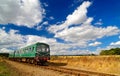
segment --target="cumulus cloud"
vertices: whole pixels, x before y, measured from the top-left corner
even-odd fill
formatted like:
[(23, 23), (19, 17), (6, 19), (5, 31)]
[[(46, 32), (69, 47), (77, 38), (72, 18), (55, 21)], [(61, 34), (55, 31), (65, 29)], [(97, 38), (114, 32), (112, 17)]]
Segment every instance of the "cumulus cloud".
[(18, 45), (22, 44), (23, 40), (23, 36), (22, 36), (19, 34), (16, 33), (19, 31), (15, 30), (12, 30), (12, 29), (8, 32), (7, 33), (4, 29), (0, 29), (0, 46), (1, 44), (0, 49), (4, 47), (5, 48), (9, 48), (10, 46), (15, 47), (20, 46)]
[(102, 19), (98, 19), (100, 20), (94, 24), (97, 25), (102, 25), (103, 23), (102, 24)]
[[(23, 35), (19, 34), (19, 31), (11, 29), (10, 31), (6, 32), (5, 29), (0, 29), (0, 52), (11, 52), (11, 51), (19, 49), (29, 45), (33, 44), (37, 42), (42, 42), (46, 43), (50, 45), (51, 53), (51, 55), (61, 55), (65, 54), (69, 55), (78, 54), (84, 54), (91, 53), (87, 50), (76, 50), (79, 46), (83, 46), (81, 45), (85, 43), (83, 43), (80, 45), (79, 45), (76, 43), (72, 44), (62, 43), (57, 42), (57, 40), (53, 38), (48, 38), (40, 36), (34, 35)], [(70, 48), (73, 47), (73, 50), (70, 51)]]
[(57, 33), (56, 32), (68, 27), (71, 25), (75, 25), (83, 23), (87, 18), (86, 13), (87, 15), (87, 9), (90, 5), (91, 3), (87, 1), (85, 2), (81, 5), (71, 14), (67, 16), (66, 20), (63, 24), (57, 25), (52, 25), (48, 30), (53, 33)]
[(49, 38), (37, 36), (38, 35), (27, 35), (25, 36), (27, 40), (26, 42), (28, 45), (31, 44), (38, 42), (48, 43), (49, 44), (57, 42), (56, 41), (56, 39)]
[(95, 41), (97, 42), (91, 43), (90, 42), (89, 46), (97, 46), (103, 43), (99, 42)]
[(66, 41), (76, 42), (80, 41), (84, 41), (95, 40), (101, 38), (105, 36), (110, 36), (118, 34), (120, 31), (117, 27), (109, 26), (106, 28), (100, 28), (89, 25), (82, 25), (80, 26), (72, 27), (68, 29), (67, 27), (65, 30), (64, 30), (60, 32), (55, 33), (55, 37), (61, 38), (62, 39)]
[(42, 30), (42, 27), (46, 25), (48, 25), (48, 21), (43, 22), (41, 25), (37, 25), (35, 29), (38, 30)]
[(13, 51), (11, 50), (6, 48), (2, 48), (1, 50), (0, 48), (0, 53), (7, 53)]
[[(120, 31), (116, 26), (109, 26), (105, 28), (101, 27), (96, 27), (92, 25), (91, 24), (92, 20), (93, 22), (93, 18), (91, 17), (88, 18), (86, 14), (87, 14), (87, 9), (90, 5), (91, 3), (88, 1), (83, 2), (72, 14), (71, 14), (67, 16), (66, 21), (65, 20), (62, 24), (56, 25), (52, 25), (48, 28), (48, 32), (49, 30), (50, 32), (55, 34), (55, 37), (60, 38), (66, 41), (74, 42), (78, 42), (78, 41), (80, 42), (92, 40), (97, 40), (95, 39), (101, 38), (105, 36), (110, 36), (118, 34)], [(73, 26), (73, 27), (70, 25), (79, 25), (77, 26)], [(70, 28), (68, 27), (71, 26)]]
[(0, 24), (6, 24), (11, 23), (15, 24), (19, 26), (23, 26), (32, 27), (41, 22), (43, 18), (44, 10), (41, 6), (41, 2), (40, 4), (39, 0), (4, 0), (0, 1)]
[(52, 16), (49, 17), (51, 21), (52, 20), (55, 18)]
[(43, 3), (45, 7), (48, 7), (48, 4), (47, 3)]
[(119, 38), (120, 40), (120, 35)]
[[(102, 27), (97, 27), (91, 24), (94, 19), (91, 17), (87, 17), (87, 9), (91, 4), (92, 3), (88, 1), (84, 1), (73, 13), (67, 16), (65, 21), (58, 24), (51, 25), (48, 29), (49, 32), (53, 33), (55, 38), (58, 38), (64, 40), (66, 42), (70, 43), (71, 45), (68, 44), (69, 48), (68, 47), (66, 51), (71, 48), (72, 50), (74, 47), (78, 47), (73, 51), (77, 50), (81, 50), (78, 48), (84, 48), (88, 46), (86, 45), (93, 46), (97, 46), (103, 43), (99, 42), (97, 42), (89, 44), (87, 43), (90, 41), (94, 41), (101, 38), (111, 36), (116, 35), (120, 33), (120, 29), (119, 31), (118, 27), (114, 26), (103, 27), (101, 26)], [(98, 21), (102, 23), (102, 20), (101, 19)], [(65, 51), (64, 48), (63, 51)], [(72, 26), (75, 25), (77, 26)]]
[(54, 54), (57, 55), (86, 55), (91, 54), (93, 53), (88, 50), (70, 50), (72, 51), (68, 50), (62, 50), (58, 52), (56, 51), (57, 52), (53, 52), (53, 56)]
[(8, 51), (19, 49), (28, 45), (33, 44), (37, 42), (42, 42), (50, 44), (53, 43), (57, 43), (56, 40), (57, 39), (42, 37), (43, 36), (31, 35), (23, 35), (19, 34), (19, 31), (11, 29), (11, 30), (7, 32), (3, 29), (0, 29), (0, 52), (10, 52)]
[(118, 42), (113, 42), (109, 45), (116, 46), (120, 46), (120, 41), (116, 41)]

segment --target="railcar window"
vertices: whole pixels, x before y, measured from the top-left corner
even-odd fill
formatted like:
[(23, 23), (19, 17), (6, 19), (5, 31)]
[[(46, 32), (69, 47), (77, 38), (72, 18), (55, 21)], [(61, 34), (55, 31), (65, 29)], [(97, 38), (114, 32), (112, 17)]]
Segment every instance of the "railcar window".
[(48, 52), (49, 51), (49, 47), (45, 45), (39, 45), (41, 46), (37, 46), (37, 51), (40, 52)]
[(29, 46), (28, 51), (31, 51), (31, 48)]
[(49, 47), (46, 46), (45, 49), (46, 52), (49, 52)]
[(18, 54), (19, 54), (19, 51), (15, 52)]
[(22, 55), (24, 53), (22, 49), (21, 52)]
[(24, 49), (27, 51), (25, 52), (28, 52), (28, 48)]
[(19, 53), (21, 53), (21, 50), (19, 50)]
[(24, 53), (26, 53), (26, 50), (24, 48)]
[(34, 47), (33, 46), (32, 51), (34, 51)]
[(41, 46), (37, 46), (37, 51), (41, 52), (39, 51), (41, 51)]
[(23, 49), (22, 48), (23, 55), (25, 53)]
[(30, 46), (29, 51), (32, 51), (32, 48)]

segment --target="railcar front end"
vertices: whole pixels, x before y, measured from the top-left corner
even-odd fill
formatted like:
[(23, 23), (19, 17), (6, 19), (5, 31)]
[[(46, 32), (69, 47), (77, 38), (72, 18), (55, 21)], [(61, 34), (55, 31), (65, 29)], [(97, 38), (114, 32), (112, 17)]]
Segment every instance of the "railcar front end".
[(45, 64), (44, 63), (48, 61), (46, 60), (50, 60), (50, 50), (49, 45), (45, 44), (41, 43), (43, 44), (39, 44), (39, 42), (36, 47), (35, 60), (37, 63)]

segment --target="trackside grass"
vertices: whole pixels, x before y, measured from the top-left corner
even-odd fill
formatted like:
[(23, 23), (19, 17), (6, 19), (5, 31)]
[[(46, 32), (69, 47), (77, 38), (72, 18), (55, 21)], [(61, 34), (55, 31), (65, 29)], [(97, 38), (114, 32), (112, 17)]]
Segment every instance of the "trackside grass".
[(113, 74), (118, 75), (120, 75), (120, 55), (114, 55), (110, 56), (51, 56), (51, 58), (50, 62), (59, 63), (64, 63), (65, 64), (66, 63), (68, 67), (72, 67), (76, 69), (80, 69), (94, 71), (100, 72)]
[(17, 76), (19, 75), (15, 72), (14, 72), (12, 68), (10, 68), (10, 66), (5, 63), (4, 58), (3, 60), (0, 56), (0, 76)]

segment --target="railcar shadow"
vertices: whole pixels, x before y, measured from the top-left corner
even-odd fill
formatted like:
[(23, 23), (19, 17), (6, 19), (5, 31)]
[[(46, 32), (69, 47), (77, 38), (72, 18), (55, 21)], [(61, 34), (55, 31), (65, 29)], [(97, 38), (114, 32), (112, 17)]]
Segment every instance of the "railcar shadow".
[(52, 62), (48, 62), (48, 65), (55, 66), (66, 66), (67, 64), (68, 63), (64, 63)]

